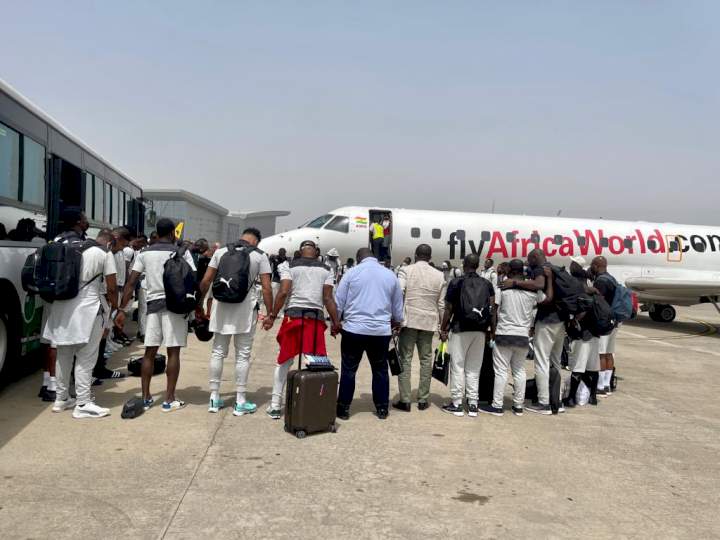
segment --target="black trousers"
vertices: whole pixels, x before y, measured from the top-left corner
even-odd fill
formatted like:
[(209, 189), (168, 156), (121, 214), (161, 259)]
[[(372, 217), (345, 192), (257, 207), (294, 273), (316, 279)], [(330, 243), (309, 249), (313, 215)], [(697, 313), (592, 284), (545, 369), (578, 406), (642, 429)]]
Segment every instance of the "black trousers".
[(341, 373), (338, 400), (338, 406), (349, 408), (354, 397), (356, 374), (364, 353), (366, 353), (372, 370), (372, 389), (373, 399), (376, 409), (388, 409), (389, 401), (389, 378), (387, 356), (391, 336), (375, 336), (356, 334), (343, 330), (341, 345)]
[(372, 239), (372, 249), (373, 255), (382, 263), (383, 249), (384, 238)]

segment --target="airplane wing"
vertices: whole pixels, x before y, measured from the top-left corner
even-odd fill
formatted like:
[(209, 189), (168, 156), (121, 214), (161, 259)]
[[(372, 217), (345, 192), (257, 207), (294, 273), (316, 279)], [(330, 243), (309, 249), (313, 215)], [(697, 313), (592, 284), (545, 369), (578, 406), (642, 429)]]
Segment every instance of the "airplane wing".
[(672, 296), (715, 296), (720, 295), (720, 280), (716, 281), (704, 281), (680, 280), (665, 278), (628, 278), (624, 283), (630, 290), (641, 293), (660, 294), (666, 293)]

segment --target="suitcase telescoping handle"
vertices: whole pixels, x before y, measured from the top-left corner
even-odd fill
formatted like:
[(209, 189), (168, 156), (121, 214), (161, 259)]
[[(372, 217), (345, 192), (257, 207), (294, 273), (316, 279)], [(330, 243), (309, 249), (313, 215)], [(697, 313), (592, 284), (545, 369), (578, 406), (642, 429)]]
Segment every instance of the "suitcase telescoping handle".
[[(306, 313), (314, 313), (317, 320), (317, 310), (311, 309), (303, 309), (301, 312), (300, 345), (300, 349), (298, 357), (298, 369), (302, 369), (302, 358), (304, 346), (304, 325), (305, 317)], [(313, 347), (313, 355), (317, 355), (317, 327), (314, 328)]]

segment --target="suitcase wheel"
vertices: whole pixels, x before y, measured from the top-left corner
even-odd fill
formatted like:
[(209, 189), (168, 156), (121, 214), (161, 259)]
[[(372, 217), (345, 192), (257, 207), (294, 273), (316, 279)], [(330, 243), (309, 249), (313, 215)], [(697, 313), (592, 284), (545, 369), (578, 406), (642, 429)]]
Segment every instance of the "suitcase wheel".
[(302, 439), (306, 437), (306, 432), (303, 430), (298, 430), (295, 434), (295, 435), (298, 439)]

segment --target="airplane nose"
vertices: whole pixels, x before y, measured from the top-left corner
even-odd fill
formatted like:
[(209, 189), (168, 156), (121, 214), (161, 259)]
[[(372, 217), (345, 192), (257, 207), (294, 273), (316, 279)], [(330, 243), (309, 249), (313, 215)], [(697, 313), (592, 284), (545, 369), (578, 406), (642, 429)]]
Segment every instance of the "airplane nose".
[(258, 246), (258, 248), (269, 255), (277, 254), (280, 248), (285, 248), (287, 251), (289, 242), (287, 237), (282, 234), (277, 234), (262, 240), (261, 241)]

